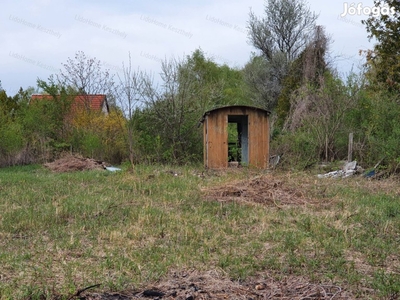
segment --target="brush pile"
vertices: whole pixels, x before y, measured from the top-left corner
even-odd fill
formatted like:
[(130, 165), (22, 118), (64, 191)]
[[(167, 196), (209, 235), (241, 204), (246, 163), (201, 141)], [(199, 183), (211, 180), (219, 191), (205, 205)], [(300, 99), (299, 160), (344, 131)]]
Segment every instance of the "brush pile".
[(49, 163), (45, 163), (44, 166), (53, 172), (61, 173), (62, 172), (69, 172), (89, 170), (104, 170), (104, 163), (93, 159), (76, 156), (68, 154), (59, 159)]

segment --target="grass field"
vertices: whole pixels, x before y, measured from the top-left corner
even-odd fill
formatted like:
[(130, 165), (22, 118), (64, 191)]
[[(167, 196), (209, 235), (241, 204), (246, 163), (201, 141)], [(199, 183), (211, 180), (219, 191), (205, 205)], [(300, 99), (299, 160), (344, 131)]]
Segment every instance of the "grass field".
[(400, 183), (397, 178), (373, 181), (358, 177), (345, 179), (317, 179), (313, 174), (275, 172), (266, 174), (310, 202), (282, 206), (278, 196), (272, 205), (247, 201), (217, 201), (204, 196), (207, 190), (260, 176), (257, 172), (244, 169), (227, 172), (205, 172), (203, 177), (195, 167), (137, 166), (134, 173), (125, 170), (115, 173), (104, 171), (88, 171), (68, 173), (53, 173), (38, 165), (0, 169), (0, 299), (67, 299), (81, 288), (100, 283), (96, 291), (120, 291), (138, 288), (168, 277), (171, 271), (190, 270), (207, 271), (216, 269), (235, 281), (266, 274), (279, 280), (288, 276), (299, 276), (316, 283), (328, 282), (341, 287), (356, 298), (365, 299), (395, 298), (400, 296)]

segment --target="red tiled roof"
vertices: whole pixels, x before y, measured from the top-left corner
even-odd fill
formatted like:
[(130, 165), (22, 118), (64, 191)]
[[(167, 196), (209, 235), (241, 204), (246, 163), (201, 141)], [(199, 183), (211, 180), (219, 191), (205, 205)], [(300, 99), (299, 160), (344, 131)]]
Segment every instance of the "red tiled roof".
[(102, 110), (104, 105), (106, 102), (106, 96), (104, 95), (79, 95), (75, 97), (75, 100), (73, 105), (77, 105), (76, 106), (88, 104), (88, 107), (92, 110)]
[[(106, 98), (106, 95), (102, 95), (99, 94), (95, 95), (79, 95), (75, 96), (75, 98), (72, 104), (72, 110), (75, 110), (77, 108), (90, 108), (90, 110), (101, 111), (102, 111), (103, 107), (105, 107), (107, 112), (108, 112), (108, 106)], [(50, 95), (32, 95), (31, 99), (34, 101), (39, 100), (52, 100), (54, 96)]]

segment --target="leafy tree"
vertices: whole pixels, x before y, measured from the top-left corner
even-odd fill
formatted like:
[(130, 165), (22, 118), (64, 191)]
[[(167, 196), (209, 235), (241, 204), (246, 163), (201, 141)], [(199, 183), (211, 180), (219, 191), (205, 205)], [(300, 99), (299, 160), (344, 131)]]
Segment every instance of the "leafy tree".
[(400, 149), (399, 145), (400, 135), (400, 99), (397, 91), (389, 89), (385, 83), (376, 81), (371, 81), (371, 74), (369, 69), (368, 72), (359, 75), (348, 84), (352, 89), (353, 93), (350, 97), (356, 100), (357, 105), (347, 113), (345, 124), (349, 131), (354, 132), (355, 140), (354, 150), (358, 160), (369, 167), (373, 166), (380, 161), (380, 168), (385, 168), (390, 172), (400, 172)]
[(0, 83), (0, 165), (6, 165), (10, 164), (10, 154), (22, 147), (21, 146), (21, 136), (20, 129), (14, 121), (14, 115), (17, 105), (12, 97), (7, 96), (6, 91), (3, 90)]
[(201, 140), (197, 138), (200, 134), (194, 134), (197, 130), (197, 125), (202, 113), (206, 110), (207, 104), (210, 100), (201, 89), (201, 82), (202, 78), (196, 78), (186, 61), (182, 60), (171, 59), (163, 62), (161, 75), (162, 83), (161, 88), (148, 81), (146, 83), (145, 94), (148, 120), (153, 126), (153, 133), (155, 137), (159, 136), (164, 146), (164, 157), (158, 159), (166, 160), (172, 162), (182, 162), (192, 153), (198, 152), (193, 149)]
[(7, 96), (6, 92), (0, 88), (0, 165), (11, 165), (31, 162), (29, 158), (29, 154), (26, 153), (26, 135), (24, 131), (23, 123), (21, 117), (26, 106), (34, 89), (30, 88), (24, 90), (21, 88), (15, 96)]
[(74, 151), (81, 153), (82, 155), (113, 163), (120, 163), (125, 159), (127, 155), (125, 139), (126, 135), (126, 126), (120, 122), (124, 120), (121, 110), (112, 108), (109, 114), (107, 115), (93, 111), (89, 111), (83, 110), (76, 113), (73, 120), (73, 133), (71, 137), (71, 141)]
[(366, 155), (367, 160), (371, 165), (383, 159), (382, 166), (386, 166), (390, 172), (400, 172), (400, 118), (400, 103), (398, 95), (383, 90), (383, 91), (373, 94), (372, 97), (368, 127), (364, 127), (366, 142), (365, 146), (367, 151)]
[(223, 87), (221, 105), (252, 105), (252, 101), (248, 95), (247, 86), (244, 79), (244, 74), (242, 70), (235, 69), (225, 65), (219, 67), (220, 74), (219, 77), (221, 82), (220, 83)]
[(400, 91), (400, 2), (395, 0), (375, 0), (373, 5), (380, 10), (383, 7), (389, 7), (395, 9), (389, 13), (371, 14), (368, 19), (362, 21), (367, 30), (369, 39), (374, 39), (378, 42), (374, 46), (373, 51), (367, 51), (367, 64), (370, 69), (370, 72), (374, 75), (371, 79), (384, 84), (390, 90)]
[(186, 62), (188, 70), (190, 70), (191, 76), (195, 77), (198, 87), (202, 87), (201, 90), (206, 94), (201, 97), (206, 98), (211, 96), (212, 102), (209, 106), (204, 108), (205, 109), (227, 105), (249, 104), (250, 102), (245, 91), (246, 86), (243, 80), (243, 73), (241, 70), (230, 68), (227, 64), (219, 65), (205, 55), (201, 49), (196, 49), (191, 55), (186, 57)]
[[(371, 164), (384, 159), (381, 164), (393, 171), (399, 171), (400, 161), (399, 143), (400, 135), (399, 131), (400, 123), (400, 103), (399, 99), (400, 83), (400, 2), (393, 0), (375, 0), (374, 4), (377, 10), (381, 12), (380, 14), (371, 14), (368, 19), (363, 21), (367, 31), (370, 40), (374, 39), (376, 42), (372, 50), (363, 51), (367, 58), (365, 76), (367, 83), (364, 88), (364, 95), (363, 100), (360, 104), (360, 110), (363, 114), (363, 122), (361, 122), (362, 133), (363, 139), (361, 144), (364, 151), (364, 158)], [(353, 114), (358, 116), (357, 111)]]
[(318, 15), (310, 11), (305, 1), (301, 0), (268, 0), (265, 5), (264, 11), (265, 17), (261, 18), (257, 17), (254, 12), (250, 12), (248, 24), (248, 31), (250, 43), (260, 51), (260, 55), (254, 55), (244, 69), (246, 81), (250, 88), (251, 94), (254, 101), (257, 105), (272, 111), (275, 109), (284, 79), (289, 71), (291, 63), (295, 60), (306, 47), (310, 41), (314, 33), (316, 20)]
[(13, 101), (12, 97), (8, 97), (5, 91), (4, 90), (0, 90), (0, 112), (1, 118), (3, 122), (7, 120), (12, 117), (13, 113), (13, 111), (16, 107), (16, 103), (13, 103)]
[(6, 91), (2, 89), (1, 85), (1, 81), (0, 83), (0, 115), (3, 122), (5, 121), (14, 119), (22, 103), (23, 102), (27, 100), (33, 92), (34, 89), (31, 87), (26, 90), (24, 90), (20, 88), (17, 94), (12, 97), (11, 96), (7, 96)]
[(162, 82), (160, 86), (154, 84), (148, 77), (145, 81), (144, 90), (145, 106), (137, 116), (141, 120), (137, 122), (141, 132), (140, 141), (140, 146), (148, 146), (151, 150), (141, 152), (154, 153), (158, 157), (148, 158), (148, 160), (164, 161), (180, 163), (202, 159), (202, 130), (199, 123), (202, 116), (207, 110), (217, 107), (230, 104), (248, 104), (241, 72), (230, 68), (226, 65), (220, 66), (206, 57), (202, 51), (199, 49), (183, 59), (172, 59), (164, 61), (162, 65), (161, 80)]
[(73, 88), (55, 83), (53, 78), (51, 76), (48, 82), (38, 79), (37, 84), (43, 93), (49, 95), (51, 99), (45, 99), (36, 101), (31, 105), (40, 111), (36, 112), (39, 114), (42, 109), (42, 116), (36, 116), (40, 118), (44, 116), (49, 119), (47, 125), (43, 124), (46, 128), (47, 136), (54, 140), (66, 141), (70, 132), (71, 126), (69, 118), (71, 114), (71, 106), (77, 93)]
[(272, 55), (272, 59), (268, 60), (263, 56), (253, 54), (250, 60), (245, 66), (243, 70), (244, 78), (249, 90), (249, 96), (253, 104), (254, 105), (268, 110), (272, 110), (276, 107), (278, 98), (281, 92), (282, 84), (283, 80), (287, 73), (289, 66), (287, 59), (282, 53), (279, 52)]
[(265, 17), (260, 19), (251, 11), (248, 25), (250, 42), (256, 49), (260, 50), (267, 60), (272, 60), (275, 53), (278, 52), (284, 53), (289, 61), (293, 61), (304, 49), (313, 33), (316, 21), (318, 15), (310, 11), (305, 1), (301, 0), (267, 0), (264, 10)]

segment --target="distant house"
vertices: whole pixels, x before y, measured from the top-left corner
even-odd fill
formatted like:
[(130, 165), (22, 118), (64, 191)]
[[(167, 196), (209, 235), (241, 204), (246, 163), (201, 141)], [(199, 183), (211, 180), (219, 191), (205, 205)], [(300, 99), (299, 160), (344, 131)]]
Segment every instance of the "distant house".
[[(83, 110), (92, 111), (102, 112), (107, 115), (109, 114), (109, 107), (106, 95), (100, 94), (94, 95), (77, 95), (72, 99), (71, 104), (71, 112), (78, 112)], [(33, 103), (42, 100), (52, 100), (54, 99), (52, 95), (40, 95), (36, 94), (31, 97)]]

